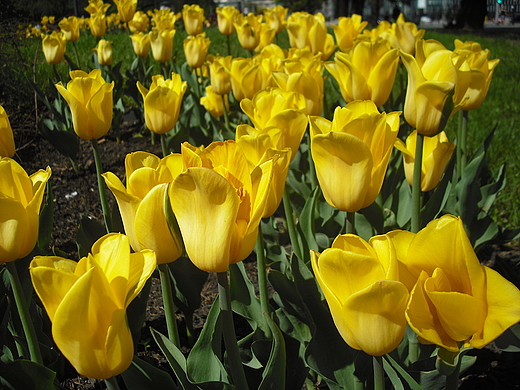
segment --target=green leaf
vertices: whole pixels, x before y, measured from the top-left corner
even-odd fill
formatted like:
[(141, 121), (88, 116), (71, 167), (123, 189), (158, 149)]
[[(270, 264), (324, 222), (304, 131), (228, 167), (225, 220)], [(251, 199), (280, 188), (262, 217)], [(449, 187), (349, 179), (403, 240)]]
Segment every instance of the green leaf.
[(87, 256), (94, 242), (106, 234), (106, 229), (98, 221), (93, 218), (88, 216), (84, 216), (81, 221), (76, 236), (77, 245), (80, 258)]
[(392, 384), (392, 387), (396, 390), (404, 390), (404, 387), (401, 380), (396, 372), (388, 362), (383, 358), (383, 366), (384, 370), (386, 373)]
[(56, 376), (55, 372), (41, 365), (28, 360), (21, 359), (9, 362), (0, 361), (0, 387), (5, 389), (22, 390), (30, 389), (33, 390), (55, 390), (54, 381)]
[(274, 390), (285, 389), (286, 377), (286, 355), (285, 342), (282, 333), (274, 321), (270, 318), (268, 314), (264, 314), (264, 315), (271, 330), (273, 337), (272, 345), (269, 359), (262, 375), (262, 381), (257, 390)]
[(80, 141), (78, 136), (74, 132), (58, 130), (59, 129), (53, 129), (49, 127), (48, 123), (41, 121), (38, 124), (38, 128), (40, 132), (43, 136), (59, 153), (76, 161), (80, 146)]
[(163, 335), (159, 332), (152, 328), (150, 328), (152, 335), (157, 343), (161, 349), (167, 360), (174, 372), (178, 380), (181, 384), (184, 390), (196, 390), (197, 386), (194, 385), (188, 380), (186, 368), (187, 370), (186, 359), (182, 353), (167, 337)]
[(494, 341), (495, 346), (499, 349), (503, 351), (510, 352), (520, 352), (520, 324), (516, 324), (509, 328), (500, 336)]
[(310, 257), (309, 250), (319, 251), (319, 247), (316, 241), (315, 222), (315, 214), (318, 200), (321, 194), (319, 186), (312, 191), (310, 198), (308, 198), (300, 215), (300, 222), (298, 225), (300, 228), (305, 241), (303, 244), (303, 252), (304, 261), (306, 262), (310, 261)]
[[(421, 386), (417, 383), (413, 377), (394, 360), (389, 354), (385, 355), (384, 364), (385, 372), (386, 370), (388, 374), (387, 368), (389, 365), (387, 361), (388, 360), (392, 368), (396, 370), (399, 374), (407, 383), (411, 390), (422, 390)], [(391, 379), (392, 383), (395, 388), (395, 385)]]
[(130, 390), (146, 390), (169, 389), (174, 390), (178, 389), (170, 375), (167, 373), (134, 356), (132, 363), (128, 369), (121, 374), (126, 386)]

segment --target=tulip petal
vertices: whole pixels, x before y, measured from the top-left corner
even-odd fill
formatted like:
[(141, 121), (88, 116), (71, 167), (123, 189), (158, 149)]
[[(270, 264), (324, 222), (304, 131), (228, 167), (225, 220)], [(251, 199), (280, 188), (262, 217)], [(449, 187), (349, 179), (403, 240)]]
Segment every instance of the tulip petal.
[(9, 262), (28, 255), (32, 250), (37, 239), (38, 229), (33, 227), (38, 224), (37, 215), (30, 219), (23, 206), (19, 201), (4, 196), (0, 193), (0, 208), (2, 212), (0, 215), (0, 262)]
[(177, 177), (170, 186), (169, 193), (172, 209), (176, 215), (185, 244), (186, 250), (192, 262), (200, 269), (210, 272), (223, 272), (228, 269), (230, 262), (230, 249), (233, 236), (236, 232), (236, 218), (240, 204), (240, 200), (233, 186), (219, 174), (209, 169), (196, 167), (189, 169)]

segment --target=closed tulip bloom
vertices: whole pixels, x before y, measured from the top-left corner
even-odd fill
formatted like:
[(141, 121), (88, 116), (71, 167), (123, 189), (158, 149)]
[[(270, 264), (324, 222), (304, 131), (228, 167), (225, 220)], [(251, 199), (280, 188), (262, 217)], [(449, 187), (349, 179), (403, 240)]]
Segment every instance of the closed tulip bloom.
[(112, 43), (113, 42), (102, 39), (98, 42), (98, 44), (97, 48), (92, 49), (93, 52), (97, 54), (98, 61), (100, 65), (111, 65), (113, 57)]
[(51, 175), (51, 169), (41, 170), (29, 176), (15, 160), (5, 157), (0, 159), (0, 207), (2, 214), (0, 221), (0, 263), (10, 262), (29, 255), (36, 244), (38, 237), (39, 213), (47, 182)]
[(63, 32), (66, 40), (71, 42), (75, 42), (79, 40), (80, 36), (80, 32), (81, 20), (75, 16), (69, 16), (71, 17), (66, 17), (62, 19), (59, 23), (60, 30)]
[(183, 249), (181, 237), (168, 223), (165, 208), (169, 183), (182, 171), (183, 167), (182, 159), (180, 154), (171, 154), (162, 159), (152, 154), (145, 152), (134, 152), (126, 156), (125, 163), (126, 188), (118, 177), (111, 172), (103, 173), (105, 182), (114, 195), (118, 204), (124, 227), (133, 251), (148, 249), (155, 250), (158, 264), (168, 263), (177, 260), (182, 254)]
[(329, 62), (324, 65), (335, 79), (340, 87), (341, 93), (346, 102), (350, 102), (354, 100), (372, 100), (379, 107), (385, 104), (389, 97), (392, 90), (399, 61), (399, 53), (398, 49), (391, 49), (385, 41), (379, 40), (378, 42), (362, 41), (358, 42), (353, 48), (346, 53), (340, 52), (336, 53), (335, 62)]
[(254, 49), (254, 51), (258, 53), (259, 52), (265, 47), (273, 43), (276, 33), (276, 31), (267, 23), (261, 23), (260, 26), (259, 37), (260, 39), (258, 44)]
[(145, 120), (148, 129), (157, 134), (163, 134), (172, 130), (176, 124), (179, 116), (182, 99), (187, 88), (187, 83), (181, 79), (180, 75), (172, 72), (172, 78), (165, 80), (163, 75), (157, 75), (152, 77), (152, 82), (150, 89), (146, 89), (138, 80), (137, 86), (144, 100)]
[(150, 20), (147, 14), (141, 11), (136, 11), (138, 12), (135, 12), (132, 18), (128, 23), (129, 28), (132, 33), (143, 32), (147, 30), (150, 24)]
[(116, 233), (112, 233), (102, 237), (94, 243), (91, 253), (78, 262), (55, 256), (35, 256), (30, 265), (30, 272), (33, 285), (47, 312), (52, 323), (52, 336), (58, 348), (81, 375), (97, 379), (107, 379), (123, 372), (130, 366), (134, 353), (134, 346), (126, 315), (126, 309), (134, 298), (139, 294), (156, 267), (155, 255), (153, 251), (147, 250), (131, 254), (127, 236)]
[(102, 137), (107, 133), (111, 126), (113, 113), (113, 94), (114, 82), (106, 83), (101, 74), (101, 70), (95, 69), (88, 73), (79, 70), (70, 72), (71, 79), (65, 88), (60, 81), (56, 86), (60, 93), (67, 102), (71, 110), (74, 130), (79, 137), (86, 140), (97, 139)]
[(207, 53), (211, 42), (209, 38), (206, 37), (205, 32), (196, 36), (188, 36), (184, 41), (184, 51), (187, 63), (191, 68), (196, 69), (202, 67), (206, 58)]
[(306, 129), (307, 127), (307, 121), (305, 113), (305, 100), (301, 94), (293, 92), (286, 92), (276, 88), (269, 88), (256, 94), (252, 100), (248, 99), (243, 99), (240, 104), (242, 111), (249, 117), (257, 131), (264, 132), (275, 131), (278, 135), (270, 134), (275, 140), (274, 147), (277, 149), (282, 150), (288, 147), (292, 152), (292, 158), (295, 157)]
[(410, 298), (406, 311), (407, 321), (422, 343), (434, 344), (456, 354), (463, 345), (470, 345), (475, 348), (482, 348), (493, 341), (507, 329), (520, 321), (520, 290), (495, 271), (481, 264), (466, 233), (461, 219), (450, 215), (446, 215), (431, 222), (423, 229), (416, 234), (408, 232), (396, 232), (392, 237), (398, 257), (416, 278), (416, 282), (410, 293)]
[[(213, 87), (208, 85), (205, 90), (206, 92), (205, 96), (200, 98), (200, 103), (212, 116), (217, 118), (222, 116), (224, 113), (224, 104), (222, 100), (222, 95), (215, 94), (213, 91)], [(226, 95), (224, 95), (224, 99), (226, 104), (226, 110), (229, 110), (229, 103)]]
[(154, 59), (159, 62), (166, 62), (171, 60), (173, 55), (173, 43), (176, 30), (171, 30), (154, 30), (150, 33), (150, 37), (152, 52)]
[(131, 21), (136, 11), (137, 5), (137, 0), (114, 0), (115, 5), (116, 4), (120, 21), (125, 23)]
[(266, 218), (274, 214), (280, 205), (283, 195), (290, 162), (292, 161), (292, 151), (288, 146), (282, 150), (276, 147), (283, 142), (282, 134), (284, 130), (272, 127), (265, 130), (258, 130), (246, 124), (237, 125), (236, 132), (236, 142), (244, 152), (249, 164), (251, 171), (264, 162), (271, 159), (273, 160), (273, 174), (266, 208), (262, 218)]
[(329, 58), (336, 48), (333, 36), (327, 32), (327, 28), (323, 14), (319, 13), (314, 15), (304, 12), (295, 12), (288, 17), (286, 27), (289, 34), (290, 43), (291, 47), (301, 49), (308, 46), (314, 54), (321, 53), (321, 59), (325, 61)]
[(252, 99), (254, 95), (265, 87), (264, 82), (264, 73), (260, 65), (253, 62), (253, 59), (249, 58), (233, 58), (231, 62), (230, 74), (231, 78), (231, 84), (234, 96), (237, 101), (241, 101), (245, 98)]
[[(455, 144), (451, 143), (444, 132), (431, 137), (425, 137), (423, 148), (423, 156), (421, 172), (421, 191), (425, 192), (434, 189), (439, 183), (455, 149)], [(415, 148), (417, 136), (417, 131), (413, 131), (406, 139), (406, 144), (398, 138), (395, 145), (403, 154), (405, 175), (410, 185), (412, 185), (413, 179), (414, 164), (415, 158)]]
[(416, 58), (402, 51), (401, 56), (404, 64), (408, 71), (408, 83), (405, 100), (404, 113), (406, 121), (420, 133), (427, 136), (432, 136), (441, 131), (441, 119), (454, 113), (460, 106), (469, 84), (469, 73), (461, 70), (467, 64), (462, 57), (454, 61), (454, 54), (435, 40), (421, 41), (417, 44)]
[(207, 58), (209, 64), (210, 74), (210, 80), (212, 87), (213, 92), (219, 95), (223, 95), (228, 94), (231, 90), (231, 77), (229, 71), (231, 66), (232, 56), (223, 57), (219, 56), (214, 56), (210, 55)]
[(276, 6), (272, 8), (268, 8), (264, 10), (264, 15), (266, 23), (270, 25), (270, 28), (274, 30), (276, 35), (280, 33), (284, 30), (284, 22), (288, 12), (288, 8), (284, 8), (284, 7), (280, 5), (276, 5)]
[(148, 57), (151, 45), (150, 34), (141, 32), (134, 34), (130, 36), (135, 54), (140, 57), (144, 58)]
[(6, 112), (4, 108), (0, 104), (0, 157), (13, 157), (15, 153), (15, 148), (14, 137), (10, 122)]
[(354, 46), (354, 41), (367, 25), (369, 23), (366, 21), (362, 21), (362, 16), (360, 15), (354, 14), (350, 17), (343, 17), (343, 16), (338, 19), (338, 25), (331, 25), (334, 31), (335, 35), (337, 44), (340, 50), (345, 52)]
[(406, 286), (399, 281), (399, 271), (396, 254), (391, 240), (386, 235), (372, 237), (368, 243), (356, 235), (348, 234), (338, 236), (334, 241), (331, 248), (319, 253), (312, 250), (311, 255), (312, 268), (329, 306), (336, 327), (347, 344), (353, 348), (374, 356), (381, 356), (394, 350), (402, 340), (406, 329), (405, 311), (409, 295)]
[(311, 150), (319, 183), (326, 200), (331, 206), (347, 212), (355, 212), (372, 204), (379, 193), (384, 179), (390, 156), (398, 133), (400, 112), (380, 113), (374, 103), (370, 101), (355, 101), (348, 104), (343, 108), (336, 108), (332, 122), (324, 118), (312, 116), (309, 119), (311, 131)]
[(236, 17), (234, 22), (239, 42), (244, 49), (251, 51), (255, 49), (260, 42), (260, 33), (262, 16), (260, 15), (258, 16), (252, 13), (251, 13), (246, 16), (240, 14)]
[(187, 170), (179, 175), (170, 185), (169, 192), (171, 205), (178, 222), (189, 258), (199, 269), (209, 272), (226, 272), (230, 265), (245, 259), (252, 251), (255, 245), (258, 233), (258, 226), (264, 213), (271, 183), (273, 161), (268, 160), (250, 172), (248, 163), (244, 153), (234, 141), (213, 142), (206, 149), (193, 147), (185, 142), (182, 146), (182, 154)]
[(423, 38), (425, 31), (424, 29), (419, 30), (416, 24), (410, 22), (406, 22), (403, 14), (401, 13), (395, 23), (393, 23), (390, 29), (381, 34), (381, 37), (389, 42), (393, 48), (398, 48), (410, 55), (414, 55), (416, 42)]
[(466, 92), (466, 99), (463, 100), (461, 109), (466, 111), (476, 109), (481, 105), (485, 98), (489, 89), (495, 68), (500, 63), (499, 59), (489, 60), (491, 52), (487, 49), (483, 50), (480, 44), (472, 41), (464, 42), (456, 39), (454, 52), (457, 57), (463, 57), (469, 65), (470, 79), (468, 88)]
[(190, 5), (184, 4), (182, 11), (182, 16), (184, 23), (185, 28), (188, 35), (196, 35), (200, 34), (203, 30), (205, 18), (204, 13), (204, 9), (199, 6), (200, 5), (194, 4)]
[(60, 32), (55, 31), (50, 34), (42, 35), (42, 47), (43, 51), (46, 61), (50, 64), (56, 64), (60, 63), (63, 59), (65, 53), (66, 47), (66, 40), (64, 34)]
[(107, 27), (107, 23), (105, 14), (99, 13), (94, 13), (96, 14), (91, 14), (89, 20), (89, 25), (92, 35), (99, 38), (103, 36), (105, 34)]
[(240, 13), (236, 7), (232, 6), (227, 6), (223, 7), (216, 7), (217, 18), (217, 22), (218, 28), (221, 34), (226, 35), (232, 35), (235, 31), (234, 21), (236, 16)]

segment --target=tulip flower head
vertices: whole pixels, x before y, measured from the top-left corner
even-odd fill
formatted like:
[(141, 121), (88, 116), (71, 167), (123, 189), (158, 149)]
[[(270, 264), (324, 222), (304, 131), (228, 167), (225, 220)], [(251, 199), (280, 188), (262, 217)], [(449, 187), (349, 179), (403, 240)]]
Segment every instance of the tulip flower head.
[(241, 101), (245, 98), (252, 99), (256, 93), (265, 88), (264, 72), (260, 64), (254, 62), (252, 58), (243, 58), (239, 57), (237, 58), (233, 58), (231, 62), (230, 74), (231, 78), (231, 84), (234, 96), (237, 101)]
[(406, 22), (403, 14), (401, 13), (398, 17), (395, 23), (393, 23), (390, 29), (381, 34), (381, 37), (389, 42), (393, 48), (398, 48), (407, 54), (414, 55), (416, 42), (422, 39), (425, 33), (423, 29), (419, 30), (416, 24), (410, 22)]
[(105, 14), (99, 13), (94, 13), (96, 14), (91, 14), (89, 20), (89, 25), (92, 35), (99, 38), (103, 36), (105, 34), (107, 27), (107, 22)]
[(153, 30), (150, 34), (150, 38), (152, 51), (154, 59), (159, 62), (166, 62), (171, 60), (173, 55), (173, 42), (176, 31), (177, 30), (172, 29), (168, 30)]
[(520, 321), (520, 290), (492, 269), (481, 264), (476, 255), (460, 218), (447, 215), (433, 221), (416, 234), (408, 232), (396, 232), (391, 234), (399, 261), (405, 264), (417, 280), (411, 291), (406, 313), (407, 321), (422, 343), (434, 344), (456, 354), (463, 345), (470, 345), (475, 348), (482, 348), (493, 341), (507, 329)]
[(348, 234), (339, 236), (334, 241), (331, 248), (319, 253), (312, 250), (311, 255), (312, 267), (329, 306), (335, 325), (346, 343), (354, 349), (361, 350), (372, 356), (380, 356), (390, 352), (396, 348), (403, 338), (406, 327), (405, 311), (409, 294), (404, 284), (399, 281), (399, 276), (396, 252), (390, 239), (386, 235), (373, 237), (368, 243), (356, 235)]
[(9, 119), (6, 112), (4, 108), (0, 104), (0, 158), (5, 157), (13, 157), (15, 153), (15, 147), (13, 131), (11, 127)]
[(184, 49), (186, 60), (188, 64), (191, 68), (196, 69), (202, 67), (206, 58), (207, 53), (211, 42), (209, 38), (206, 37), (205, 32), (196, 36), (188, 36), (184, 41)]
[(235, 31), (234, 22), (235, 18), (240, 12), (236, 7), (232, 6), (226, 6), (224, 7), (217, 7), (216, 11), (217, 15), (217, 20), (218, 28), (221, 34), (226, 35), (232, 35)]
[(137, 86), (144, 100), (145, 120), (148, 129), (157, 134), (163, 134), (172, 130), (176, 124), (179, 116), (182, 100), (187, 87), (187, 83), (181, 79), (180, 75), (172, 72), (172, 78), (165, 80), (163, 75), (157, 75), (152, 77), (152, 83), (149, 89), (145, 88), (138, 80)]
[(62, 19), (59, 23), (60, 30), (63, 32), (66, 40), (72, 42), (76, 42), (80, 37), (80, 32), (81, 20), (75, 16), (69, 16), (71, 17), (66, 17)]
[(264, 10), (264, 15), (266, 22), (275, 33), (278, 34), (282, 32), (284, 28), (284, 22), (287, 15), (289, 9), (284, 7), (280, 5), (276, 5), (276, 6), (272, 8), (268, 8)]
[(50, 34), (42, 35), (42, 47), (43, 51), (46, 61), (50, 64), (56, 64), (60, 63), (63, 59), (65, 53), (67, 40), (66, 39), (64, 33), (55, 31)]
[(350, 17), (343, 17), (343, 16), (338, 19), (338, 25), (332, 25), (335, 35), (338, 46), (341, 51), (345, 52), (354, 46), (354, 41), (367, 25), (369, 23), (366, 21), (362, 21), (362, 16), (360, 15), (354, 14)]
[[(425, 192), (433, 189), (437, 186), (441, 179), (447, 164), (450, 160), (455, 149), (455, 144), (450, 143), (444, 131), (434, 136), (424, 138), (422, 166), (421, 172), (421, 191)], [(405, 174), (408, 183), (412, 186), (413, 178), (416, 144), (417, 131), (413, 131), (406, 139), (406, 144), (398, 138), (395, 145), (403, 154)]]
[(222, 97), (223, 96), (225, 101), (226, 106), (226, 110), (229, 110), (229, 103), (227, 95), (220, 95), (213, 93), (213, 87), (210, 85), (205, 88), (206, 95), (200, 98), (200, 104), (204, 106), (205, 109), (214, 117), (218, 118), (224, 115), (224, 105)]
[(71, 79), (65, 88), (60, 81), (56, 86), (60, 93), (67, 102), (71, 110), (74, 130), (79, 137), (86, 140), (97, 139), (102, 137), (107, 133), (111, 126), (113, 113), (113, 94), (114, 82), (106, 83), (101, 74), (101, 69), (94, 69), (89, 74), (79, 70), (70, 72)]
[(150, 24), (150, 19), (147, 14), (141, 11), (136, 11), (138, 12), (135, 12), (132, 18), (128, 23), (129, 28), (131, 33), (143, 32), (147, 30)]
[(158, 264), (168, 263), (177, 260), (182, 254), (183, 247), (180, 235), (176, 232), (174, 227), (170, 228), (168, 222), (167, 213), (165, 208), (169, 183), (183, 170), (183, 164), (180, 154), (171, 154), (162, 159), (152, 154), (145, 152), (136, 152), (127, 155), (125, 161), (126, 175), (126, 188), (118, 177), (111, 172), (103, 173), (105, 182), (114, 195), (118, 204), (124, 227), (132, 248), (135, 252), (145, 249), (154, 250)]
[(357, 212), (373, 203), (380, 191), (393, 147), (398, 133), (400, 112), (380, 113), (372, 101), (355, 101), (348, 104), (343, 108), (336, 108), (332, 122), (324, 118), (313, 116), (309, 117), (311, 129), (311, 150), (319, 183), (326, 200), (331, 206), (347, 212)]
[(97, 379), (107, 379), (123, 372), (130, 366), (134, 352), (133, 339), (126, 319), (126, 309), (131, 302), (140, 292), (156, 267), (154, 251), (146, 250), (131, 254), (127, 236), (117, 233), (112, 233), (104, 236), (94, 243), (91, 253), (78, 262), (55, 256), (35, 256), (30, 265), (30, 272), (33, 285), (45, 308), (52, 323), (52, 336), (59, 349), (81, 375)]
[(151, 35), (147, 33), (139, 32), (130, 36), (135, 54), (140, 57), (144, 58), (148, 57), (151, 45), (150, 36)]
[(205, 18), (204, 13), (204, 9), (199, 6), (200, 5), (194, 4), (190, 5), (184, 4), (182, 11), (182, 16), (184, 23), (185, 28), (188, 35), (192, 35), (194, 36), (202, 33), (204, 25)]
[(238, 14), (235, 18), (234, 24), (236, 29), (239, 42), (243, 48), (247, 50), (252, 51), (259, 45), (260, 41), (261, 26), (262, 16), (260, 15), (258, 16), (252, 13), (251, 13), (246, 16), (242, 14)]
[(39, 213), (47, 182), (51, 175), (51, 169), (41, 170), (29, 176), (17, 162), (9, 158), (5, 157), (0, 159), (0, 207), (2, 214), (0, 221), (0, 263), (10, 262), (29, 255), (36, 244), (38, 237)]
[(231, 77), (229, 72), (231, 65), (232, 57), (230, 56), (225, 57), (209, 55), (207, 57), (207, 62), (209, 63), (210, 75), (210, 80), (212, 87), (213, 92), (219, 95), (224, 95), (228, 94), (231, 90)]
[(125, 23), (131, 21), (136, 11), (137, 5), (137, 0), (114, 0), (115, 5), (116, 4), (120, 21)]
[(209, 272), (226, 272), (231, 264), (243, 260), (251, 253), (255, 245), (260, 221), (265, 209), (272, 175), (273, 161), (268, 160), (250, 172), (248, 163), (244, 153), (234, 141), (213, 142), (206, 148), (196, 148), (186, 143), (182, 144), (182, 153), (186, 171), (180, 174), (170, 185), (169, 192), (171, 205), (178, 222), (189, 258), (199, 269)]
[(346, 53), (340, 52), (336, 53), (335, 62), (327, 62), (325, 66), (339, 84), (342, 96), (346, 102), (350, 102), (354, 100), (372, 100), (379, 107), (385, 104), (389, 97), (392, 90), (399, 61), (399, 53), (398, 49), (391, 49), (386, 41), (380, 40), (376, 42), (366, 41), (360, 41), (350, 50)]
[(100, 40), (99, 40), (97, 48), (92, 49), (93, 52), (96, 53), (98, 59), (98, 63), (101, 65), (110, 65), (112, 64), (113, 56), (112, 43), (113, 42), (102, 39)]

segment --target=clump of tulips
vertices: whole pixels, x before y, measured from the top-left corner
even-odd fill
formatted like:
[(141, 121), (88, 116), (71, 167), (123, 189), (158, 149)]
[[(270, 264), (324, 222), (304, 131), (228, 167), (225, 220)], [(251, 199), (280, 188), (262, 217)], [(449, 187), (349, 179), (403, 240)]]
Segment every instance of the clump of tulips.
[[(502, 182), (479, 183), (484, 149), (469, 163), (467, 151), (459, 149), (468, 135), (464, 125), (458, 130), (456, 147), (442, 130), (453, 115), (477, 108), (485, 98), (497, 63), (478, 43), (456, 41), (454, 51), (433, 40), (423, 40), (424, 31), (400, 16), (395, 23), (384, 22), (370, 31), (360, 15), (340, 18), (329, 35), (323, 14), (292, 13), (279, 6), (262, 14), (243, 15), (234, 7), (217, 8), (218, 33), (227, 36), (227, 53), (214, 53), (203, 7), (186, 4), (178, 15), (169, 10), (140, 11), (136, 0), (116, 0), (118, 21), (127, 29), (135, 53), (134, 86), (141, 96), (123, 99), (124, 87), (112, 79), (112, 52), (118, 49), (105, 39), (109, 5), (100, 0), (89, 0), (89, 32), (100, 39), (95, 50), (98, 69), (70, 71), (70, 81), (54, 85), (69, 107), (70, 126), (77, 136), (92, 143), (107, 234), (92, 238), (90, 252), (77, 262), (46, 252), (38, 238), (39, 212), (51, 174), (50, 168), (28, 175), (16, 161), (12, 129), (6, 113), (0, 106), (0, 232), (0, 254), (16, 305), (5, 329), (17, 341), (4, 346), (4, 365), (32, 359), (24, 374), (37, 381), (36, 365), (48, 373), (57, 366), (53, 360), (66, 358), (79, 374), (105, 381), (109, 389), (117, 389), (123, 380), (127, 389), (186, 388), (286, 389), (319, 384), (320, 388), (421, 388), (424, 381), (455, 390), (460, 372), (471, 364), (464, 354), (471, 348), (483, 348), (520, 322), (520, 290), (497, 272), (479, 262), (474, 248), (500, 238), (501, 229), (483, 210), (481, 200), (493, 199)], [(163, 157), (142, 150), (125, 156), (125, 178), (103, 171), (97, 143), (113, 127), (113, 107), (130, 101), (140, 108), (143, 125), (161, 140)], [(151, 276), (156, 268), (160, 277), (168, 334), (151, 331), (175, 375), (151, 366), (135, 355)], [(61, 31), (43, 35), (42, 49), (50, 65), (62, 62), (67, 42), (80, 40), (79, 21), (71, 17), (59, 21)], [(198, 337), (193, 329), (192, 315), (200, 303), (200, 292), (207, 273), (217, 273), (218, 296)], [(183, 42), (186, 64), (174, 63), (174, 38), (182, 20), (187, 37)], [(112, 225), (105, 186), (113, 193), (123, 224), (121, 231)], [(258, 286), (248, 279), (242, 260), (257, 260)], [(251, 333), (236, 335), (233, 314), (249, 322)], [(145, 66), (150, 49), (162, 72), (150, 75)], [(234, 57), (229, 42), (234, 33), (246, 56)], [(405, 92), (393, 80), (405, 71), (408, 79)], [(37, 339), (44, 331), (34, 326), (50, 319), (47, 339)], [(277, 34), (287, 34), (290, 48), (276, 45)], [(422, 368), (437, 374), (412, 377), (408, 372)], [(183, 312), (186, 327), (178, 327), (177, 309)], [(338, 99), (330, 105), (331, 87)], [(43, 344), (53, 349), (54, 354), (44, 353)], [(45, 310), (30, 310), (29, 302)]]

